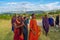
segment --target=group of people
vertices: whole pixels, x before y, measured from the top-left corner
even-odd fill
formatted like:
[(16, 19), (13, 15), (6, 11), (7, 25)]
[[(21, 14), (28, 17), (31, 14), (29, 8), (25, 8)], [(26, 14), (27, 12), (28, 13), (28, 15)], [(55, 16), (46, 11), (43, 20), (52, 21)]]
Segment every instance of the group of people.
[[(27, 29), (29, 21), (27, 20), (30, 20), (26, 17), (23, 17), (19, 15), (14, 15), (12, 18), (12, 22), (11, 20), (12, 26), (12, 30), (14, 33), (14, 40), (27, 40), (28, 32), (28, 27)], [(23, 37), (24, 35), (24, 39)]]
[[(37, 24), (36, 18), (35, 14), (32, 14), (31, 17), (32, 17), (29, 24), (29, 20), (29, 19), (26, 15), (25, 17), (18, 15), (19, 16), (14, 15), (12, 18), (12, 23), (11, 21), (12, 25), (12, 30), (14, 33), (14, 40), (38, 40), (38, 38), (40, 34), (40, 30)], [(30, 28), (29, 32), (29, 36), (28, 33), (28, 23)], [(29, 38), (28, 39), (28, 37), (29, 37)]]
[[(27, 16), (22, 17), (24, 16), (17, 15), (19, 16), (15, 15), (13, 16), (12, 19), (11, 24), (12, 22), (12, 30), (14, 33), (14, 40), (38, 40), (38, 39), (41, 34), (41, 30), (40, 26), (37, 25), (36, 15), (34, 14), (32, 14), (31, 17), (30, 22), (29, 19)], [(47, 36), (49, 31), (49, 26), (54, 26), (55, 24), (59, 26), (59, 16), (60, 15), (56, 16), (56, 20), (54, 21), (55, 20), (51, 17), (47, 18), (49, 17), (46, 15), (42, 17), (42, 22), (43, 28), (45, 32), (46, 37)], [(30, 28), (28, 32), (28, 27)], [(29, 32), (29, 36), (28, 34)], [(30, 25), (28, 25), (28, 24), (29, 24)]]
[(43, 28), (45, 32), (46, 37), (47, 36), (49, 31), (49, 27), (58, 27), (59, 28), (60, 27), (59, 22), (59, 15), (56, 16), (56, 18), (53, 18), (53, 16), (48, 17), (48, 15), (44, 15), (46, 16), (42, 17), (42, 22)]

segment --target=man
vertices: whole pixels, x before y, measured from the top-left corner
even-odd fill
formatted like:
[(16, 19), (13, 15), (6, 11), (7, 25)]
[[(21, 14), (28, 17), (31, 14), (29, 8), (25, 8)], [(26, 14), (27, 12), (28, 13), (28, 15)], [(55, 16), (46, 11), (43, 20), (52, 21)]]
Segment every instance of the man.
[(37, 23), (35, 14), (32, 14), (32, 19), (30, 21), (30, 29), (29, 36), (29, 40), (38, 40), (39, 34), (40, 31), (39, 31)]
[(14, 24), (13, 24), (16, 20), (16, 13), (12, 18), (11, 22), (12, 26), (12, 30), (14, 33)]
[(24, 36), (24, 40), (27, 40), (28, 36), (28, 27), (29, 19), (26, 17), (24, 17), (24, 25), (25, 23), (23, 31)]
[(49, 23), (47, 15), (45, 15), (42, 20), (43, 26), (44, 32), (45, 30), (45, 34), (47, 37), (49, 30)]
[(14, 21), (14, 40), (24, 40), (23, 34), (23, 30), (24, 22), (22, 22), (21, 16), (18, 16), (16, 19), (15, 23)]
[(59, 25), (59, 15), (56, 16), (56, 21), (55, 22), (57, 28)]

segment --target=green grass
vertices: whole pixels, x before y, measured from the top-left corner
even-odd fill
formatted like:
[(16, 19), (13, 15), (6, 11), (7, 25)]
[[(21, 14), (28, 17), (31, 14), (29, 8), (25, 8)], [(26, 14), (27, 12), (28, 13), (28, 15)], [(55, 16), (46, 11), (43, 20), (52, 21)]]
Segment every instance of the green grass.
[[(0, 40), (13, 40), (13, 34), (14, 34), (11, 30), (11, 25), (10, 20), (1, 20), (0, 18)], [(60, 40), (60, 29), (58, 28), (59, 31), (55, 31), (56, 28), (51, 28), (50, 26), (50, 30), (47, 38), (43, 33), (43, 30), (40, 37), (39, 36), (39, 40)]]
[[(14, 14), (0, 14), (0, 19), (4, 19), (7, 20), (5, 19), (10, 20)], [(40, 13), (36, 14), (36, 18), (39, 19), (46, 14), (38, 14)], [(23, 15), (25, 16), (28, 15), (30, 18), (31, 14), (17, 14), (17, 15), (21, 15), (22, 16)]]
[(12, 40), (13, 38), (13, 32), (11, 31), (11, 27), (10, 20), (0, 20), (0, 40)]

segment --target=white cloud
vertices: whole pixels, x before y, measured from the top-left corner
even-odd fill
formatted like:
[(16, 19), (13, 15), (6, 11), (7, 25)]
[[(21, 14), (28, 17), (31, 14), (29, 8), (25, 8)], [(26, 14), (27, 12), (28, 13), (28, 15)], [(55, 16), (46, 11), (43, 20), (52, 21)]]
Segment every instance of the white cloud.
[(9, 5), (18, 4), (15, 2), (8, 2), (10, 3), (6, 3)]
[(60, 10), (60, 5), (58, 5), (60, 2), (53, 2), (55, 3), (50, 3), (43, 5), (49, 10), (51, 10), (59, 8)]
[[(30, 11), (34, 10), (32, 11), (37, 10), (42, 10), (46, 11), (47, 10), (60, 9), (60, 4), (59, 6), (60, 2), (57, 2), (45, 4), (40, 4), (27, 2), (10, 2), (8, 3), (1, 3), (0, 8), (0, 12), (4, 12), (11, 11), (20, 11), (27, 10), (25, 11)], [(2, 5), (3, 5), (3, 6), (2, 7)]]

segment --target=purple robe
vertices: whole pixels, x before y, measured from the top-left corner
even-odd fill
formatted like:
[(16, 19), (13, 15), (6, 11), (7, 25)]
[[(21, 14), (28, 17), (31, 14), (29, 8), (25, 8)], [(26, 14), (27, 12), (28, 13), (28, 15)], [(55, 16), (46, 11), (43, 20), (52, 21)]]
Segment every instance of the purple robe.
[(11, 22), (12, 24), (12, 31), (14, 31), (14, 22), (17, 20), (15, 19), (17, 18), (13, 17)]
[(45, 31), (47, 36), (49, 29), (49, 22), (47, 17), (43, 17), (42, 24), (43, 22), (43, 28)]

